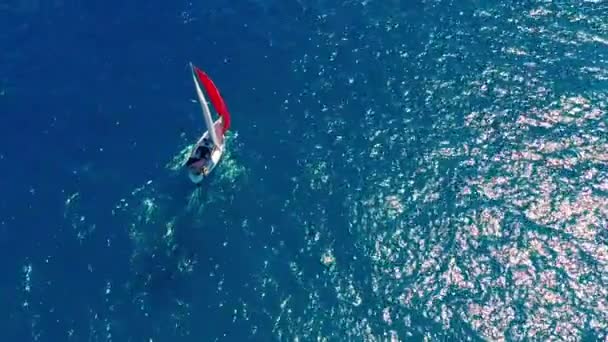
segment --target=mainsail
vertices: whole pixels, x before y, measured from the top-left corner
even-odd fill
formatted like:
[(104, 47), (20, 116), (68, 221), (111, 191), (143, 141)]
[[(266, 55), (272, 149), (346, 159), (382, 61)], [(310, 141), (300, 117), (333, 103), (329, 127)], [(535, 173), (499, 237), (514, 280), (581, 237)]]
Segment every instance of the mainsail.
[(218, 113), (222, 119), (222, 135), (229, 129), (230, 125), (230, 114), (226, 105), (218, 89), (213, 82), (206, 73), (201, 70), (195, 66), (193, 66), (193, 70), (194, 70), (198, 78), (202, 83), (206, 90), (209, 95), (211, 102)]
[(192, 74), (195, 85), (196, 90), (203, 113), (203, 115), (207, 129), (211, 138), (215, 146), (221, 146), (220, 140), (218, 138), (216, 132), (207, 101), (198, 83), (197, 78), (195, 73), (196, 67), (190, 64), (193, 72)]

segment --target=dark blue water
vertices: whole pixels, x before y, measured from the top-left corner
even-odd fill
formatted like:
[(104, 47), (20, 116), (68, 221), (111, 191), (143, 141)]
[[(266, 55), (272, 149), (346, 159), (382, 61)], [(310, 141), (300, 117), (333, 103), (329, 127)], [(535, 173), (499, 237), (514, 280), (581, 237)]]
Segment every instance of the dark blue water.
[[(409, 340), (602, 340), (608, 329), (608, 142), (606, 112), (608, 105), (608, 5), (602, 1), (505, 3), (501, 2), (279, 1), (207, 2), (85, 3), (74, 1), (19, 0), (0, 5), (0, 190), (0, 251), (4, 266), (0, 289), (3, 339), (8, 341)], [(200, 136), (203, 124), (188, 67), (190, 61), (208, 72), (220, 88), (233, 115), (228, 152), (211, 179), (198, 189), (179, 166), (184, 150)]]

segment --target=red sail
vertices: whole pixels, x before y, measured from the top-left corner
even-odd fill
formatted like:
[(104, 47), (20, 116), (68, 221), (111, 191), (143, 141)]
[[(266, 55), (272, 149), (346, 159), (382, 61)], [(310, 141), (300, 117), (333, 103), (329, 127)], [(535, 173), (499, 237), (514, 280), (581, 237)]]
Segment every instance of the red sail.
[(222, 135), (229, 129), (230, 125), (230, 115), (227, 107), (218, 89), (213, 82), (208, 76), (207, 74), (195, 66), (194, 67), (197, 76), (201, 81), (206, 90), (209, 95), (211, 102), (218, 113), (222, 118), (223, 128)]

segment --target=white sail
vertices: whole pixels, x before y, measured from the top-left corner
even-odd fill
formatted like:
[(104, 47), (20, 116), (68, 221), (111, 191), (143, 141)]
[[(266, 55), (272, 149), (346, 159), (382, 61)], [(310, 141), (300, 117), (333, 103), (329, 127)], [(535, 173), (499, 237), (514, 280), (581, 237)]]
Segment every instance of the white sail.
[(201, 105), (206, 126), (210, 136), (213, 142), (217, 147), (221, 146), (220, 142), (217, 136), (215, 127), (212, 119), (210, 110), (208, 104), (204, 95), (200, 87), (193, 68), (191, 63), (192, 74), (196, 89), (197, 94)]

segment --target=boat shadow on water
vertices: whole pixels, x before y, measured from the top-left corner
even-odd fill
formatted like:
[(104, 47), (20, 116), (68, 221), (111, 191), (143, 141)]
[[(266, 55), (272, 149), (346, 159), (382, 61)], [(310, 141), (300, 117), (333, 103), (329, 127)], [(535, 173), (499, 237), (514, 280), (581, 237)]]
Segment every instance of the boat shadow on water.
[(140, 306), (155, 310), (169, 309), (177, 301), (190, 302), (193, 291), (189, 288), (197, 275), (213, 273), (213, 263), (206, 262), (211, 258), (212, 251), (222, 245), (222, 235), (217, 228), (222, 227), (221, 218), (217, 215), (228, 196), (235, 196), (235, 183), (242, 179), (244, 169), (229, 158), (223, 159), (216, 169), (200, 183), (194, 185), (187, 177), (187, 171), (183, 166), (182, 159), (178, 154), (167, 166), (169, 172), (161, 179), (150, 182), (135, 190), (129, 204), (125, 205), (122, 220), (128, 228), (132, 246), (130, 265), (132, 277), (127, 286), (131, 296)]
[[(139, 232), (132, 232), (133, 248), (130, 260), (130, 265), (132, 272), (132, 278), (127, 285), (132, 297), (146, 307), (152, 310), (162, 310), (171, 306), (177, 301), (189, 301), (192, 291), (188, 291), (188, 286), (191, 282), (194, 271), (200, 272), (201, 268), (206, 268), (205, 263), (199, 263), (205, 250), (205, 245), (209, 244), (207, 225), (199, 218), (196, 212), (182, 210), (185, 201), (173, 201), (177, 204), (170, 205), (171, 199), (158, 204), (166, 206), (161, 212), (155, 213), (155, 218), (134, 228)], [(198, 191), (204, 192), (203, 188), (208, 186), (203, 183)]]

